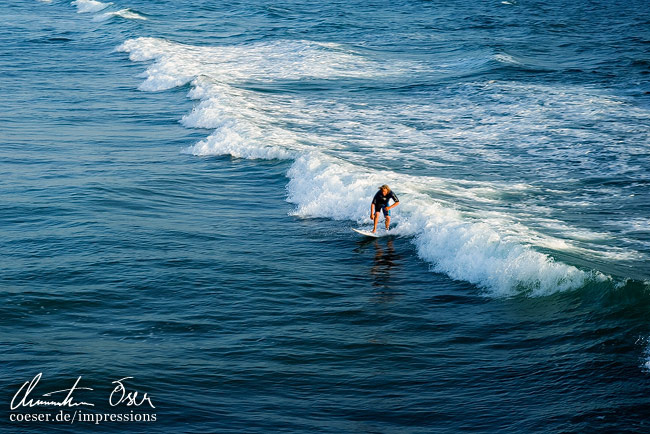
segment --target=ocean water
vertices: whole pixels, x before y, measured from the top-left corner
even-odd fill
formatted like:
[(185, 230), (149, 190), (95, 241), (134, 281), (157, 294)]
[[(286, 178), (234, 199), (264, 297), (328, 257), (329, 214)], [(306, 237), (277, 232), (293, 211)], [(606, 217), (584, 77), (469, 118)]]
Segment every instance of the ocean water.
[[(2, 432), (327, 432), (335, 433), (576, 432), (648, 432), (650, 399), (650, 9), (645, 1), (525, 1), (271, 2), (22, 0), (0, 4), (2, 114), (0, 118), (0, 244)], [(12, 409), (10, 405), (20, 386), (43, 373), (31, 397), (68, 388), (82, 376), (75, 399), (94, 402), (87, 414), (155, 414), (156, 421), (44, 422), (11, 420), (19, 413), (57, 413), (61, 408), (49, 405)], [(402, 202), (394, 211), (392, 237), (362, 239), (350, 228), (369, 225), (369, 203), (379, 184), (389, 183)], [(154, 405), (112, 406), (107, 398), (116, 380), (127, 377), (132, 388), (147, 394)]]

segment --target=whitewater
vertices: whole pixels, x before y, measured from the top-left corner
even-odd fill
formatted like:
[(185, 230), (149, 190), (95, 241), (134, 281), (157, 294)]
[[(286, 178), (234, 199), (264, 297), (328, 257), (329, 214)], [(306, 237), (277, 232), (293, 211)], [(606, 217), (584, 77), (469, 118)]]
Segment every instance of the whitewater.
[[(468, 281), (495, 295), (511, 295), (522, 292), (537, 296), (582, 287), (586, 282), (612, 279), (595, 269), (579, 268), (555, 260), (553, 255), (539, 250), (579, 253), (583, 255), (645, 259), (645, 255), (633, 249), (595, 247), (588, 242), (612, 236), (573, 226), (554, 217), (537, 226), (561, 228), (561, 236), (525, 225), (534, 206), (544, 215), (543, 204), (536, 204), (525, 210), (505, 210), (500, 196), (525, 194), (540, 187), (520, 182), (469, 181), (425, 175), (431, 167), (464, 164), (470, 154), (480, 153), (482, 158), (495, 161), (509, 159), (499, 152), (500, 141), (509, 136), (532, 136), (531, 142), (544, 144), (543, 130), (556, 129), (565, 134), (594, 135), (577, 129), (570, 131), (558, 119), (546, 124), (517, 123), (505, 117), (502, 124), (489, 118), (473, 129), (452, 118), (459, 117), (470, 123), (486, 118), (473, 112), (490, 110), (477, 105), (463, 110), (471, 113), (449, 114), (459, 101), (422, 105), (403, 100), (390, 101), (395, 105), (380, 107), (357, 96), (334, 99), (257, 91), (254, 86), (299, 80), (395, 80), (425, 67), (416, 63), (381, 63), (341, 45), (302, 40), (215, 47), (190, 46), (155, 38), (138, 38), (124, 42), (117, 50), (128, 52), (132, 61), (149, 62), (140, 90), (159, 91), (190, 85), (188, 97), (198, 101), (194, 109), (180, 120), (185, 127), (214, 130), (205, 139), (181, 152), (202, 156), (221, 155), (253, 159), (290, 159), (294, 161), (288, 173), (287, 200), (296, 206), (294, 214), (302, 218), (321, 217), (366, 223), (369, 199), (380, 184), (388, 182), (403, 199), (395, 219), (395, 234), (413, 237), (419, 256), (430, 263), (433, 271), (442, 272), (455, 279)], [(489, 90), (490, 97), (500, 97), (499, 110), (517, 108), (519, 117), (537, 121), (562, 115), (560, 105), (568, 103), (573, 117), (579, 116), (578, 122), (591, 122), (614, 111), (619, 116), (643, 118), (646, 112), (626, 106), (623, 100), (592, 90), (571, 86), (558, 90), (547, 87), (489, 81), (467, 83), (461, 91)], [(446, 139), (470, 141), (469, 150), (458, 147), (446, 151), (437, 143), (441, 133), (432, 128), (447, 121)], [(403, 116), (420, 117), (429, 130), (407, 126)], [(543, 92), (551, 108), (537, 108)], [(629, 127), (622, 122), (613, 127), (631, 133)], [(495, 139), (496, 150), (480, 145)], [(571, 152), (590, 153), (579, 144)], [(511, 62), (495, 56), (489, 61)], [(511, 143), (519, 148), (533, 143)], [(553, 169), (563, 172), (568, 169), (561, 166)], [(517, 164), (518, 157), (507, 162)]]

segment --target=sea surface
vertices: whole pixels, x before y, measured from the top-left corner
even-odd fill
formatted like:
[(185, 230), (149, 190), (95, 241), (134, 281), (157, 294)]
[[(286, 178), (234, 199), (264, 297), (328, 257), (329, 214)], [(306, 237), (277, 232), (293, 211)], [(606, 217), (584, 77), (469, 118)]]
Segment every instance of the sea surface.
[[(14, 0), (0, 3), (0, 386), (1, 432), (276, 433), (520, 433), (649, 432), (650, 426), (650, 9), (646, 0), (341, 1), (139, 0)], [(385, 182), (401, 200), (393, 212), (391, 235), (374, 240), (361, 237), (350, 229), (369, 226), (370, 199)], [(130, 421), (12, 421), (18, 413), (79, 413), (129, 415)], [(39, 372), (30, 398), (61, 401), (78, 378), (74, 398), (95, 406), (11, 405)], [(110, 393), (123, 378), (142, 405), (111, 404)], [(143, 414), (155, 414), (155, 421), (132, 421)]]

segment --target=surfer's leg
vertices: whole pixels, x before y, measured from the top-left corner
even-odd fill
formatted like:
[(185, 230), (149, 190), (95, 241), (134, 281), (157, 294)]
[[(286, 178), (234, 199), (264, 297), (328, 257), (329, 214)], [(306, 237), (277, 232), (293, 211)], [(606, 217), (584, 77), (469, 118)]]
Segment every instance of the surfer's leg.
[(390, 210), (386, 210), (385, 206), (382, 210), (384, 214), (385, 218), (385, 225), (387, 232), (389, 229), (391, 217), (390, 219)]
[(372, 233), (375, 233), (377, 228), (378, 221), (380, 213), (378, 210), (375, 214), (374, 219), (374, 224), (373, 228)]

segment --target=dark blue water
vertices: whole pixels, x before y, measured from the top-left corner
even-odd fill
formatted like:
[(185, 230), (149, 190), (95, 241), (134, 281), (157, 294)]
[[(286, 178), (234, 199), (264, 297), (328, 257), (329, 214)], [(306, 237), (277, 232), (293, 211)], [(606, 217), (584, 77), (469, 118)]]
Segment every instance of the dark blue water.
[[(644, 2), (503, 2), (293, 3), (280, 6), (258, 2), (170, 2), (19, 2), (1, 5), (0, 158), (0, 244), (2, 432), (357, 432), (380, 433), (483, 432), (647, 432), (650, 343), (648, 145), (650, 15)], [(13, 395), (39, 372), (44, 374), (31, 396), (68, 388), (82, 376), (75, 400), (95, 403), (84, 414), (156, 414), (155, 422), (15, 422), (11, 415), (59, 413), (54, 405), (10, 410)], [(394, 235), (374, 240), (359, 238), (350, 228), (370, 224), (366, 215), (372, 193), (388, 181), (402, 200), (394, 215)], [(108, 405), (113, 381), (123, 378), (156, 406)]]

